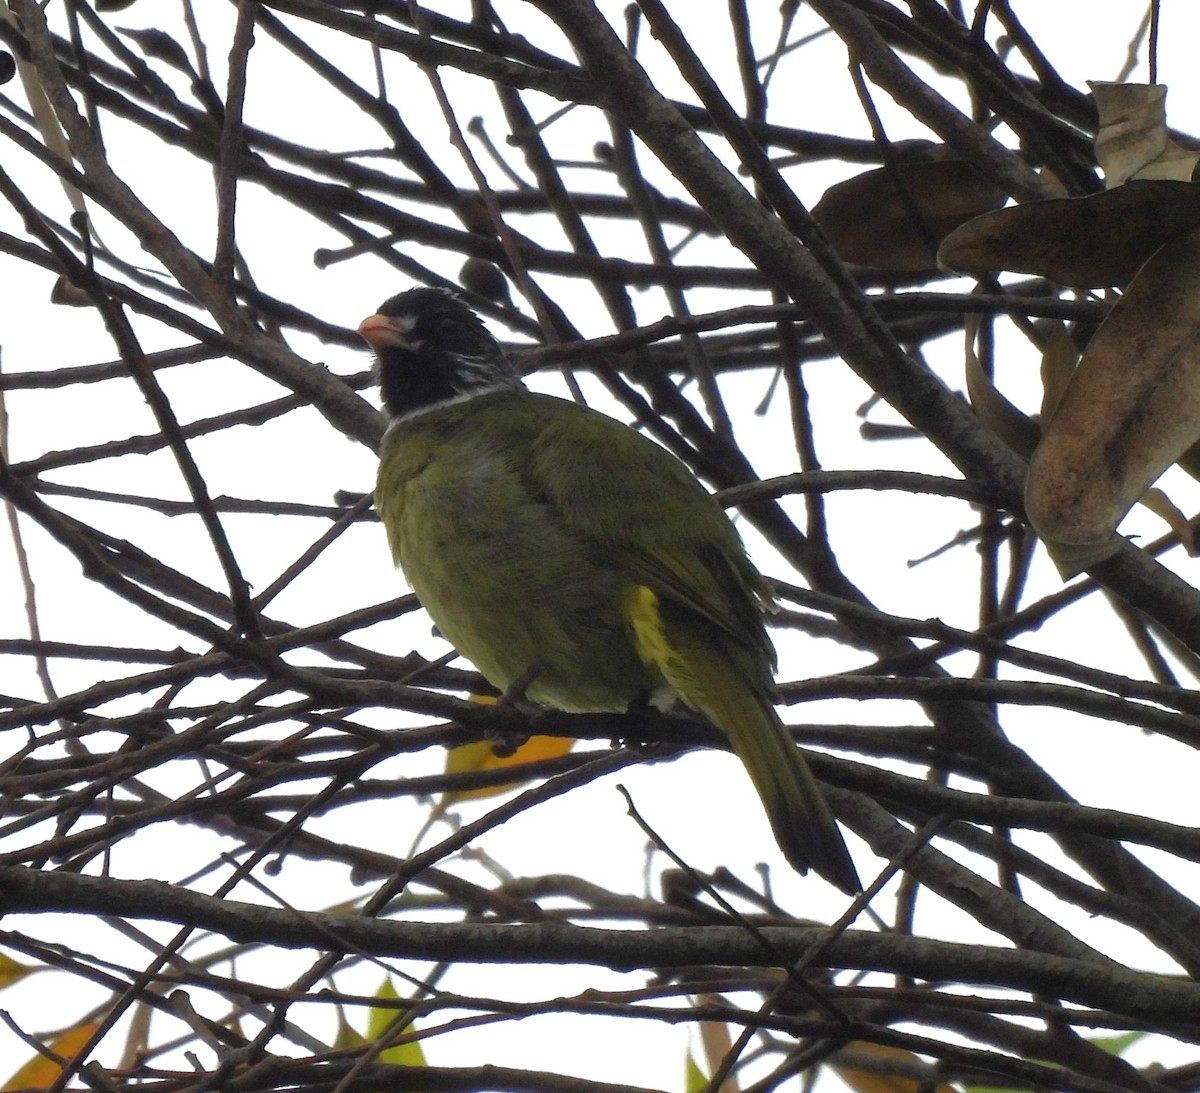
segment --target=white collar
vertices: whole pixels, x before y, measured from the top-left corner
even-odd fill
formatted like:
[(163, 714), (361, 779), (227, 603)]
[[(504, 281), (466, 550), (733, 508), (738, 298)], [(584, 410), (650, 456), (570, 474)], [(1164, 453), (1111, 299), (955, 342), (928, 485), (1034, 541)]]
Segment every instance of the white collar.
[(481, 387), (475, 387), (445, 399), (432, 403), (416, 407), (399, 415), (392, 416), (386, 430), (385, 435), (390, 433), (399, 426), (435, 411), (448, 407), (464, 403), (481, 396), (503, 391), (516, 390), (524, 390), (523, 386), (515, 386), (510, 383), (502, 382)]

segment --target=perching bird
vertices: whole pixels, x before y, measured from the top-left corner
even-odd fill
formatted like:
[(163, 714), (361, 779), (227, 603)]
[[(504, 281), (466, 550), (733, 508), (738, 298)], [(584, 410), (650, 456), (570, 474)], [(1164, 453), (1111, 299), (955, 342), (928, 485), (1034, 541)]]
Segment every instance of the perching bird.
[(686, 467), (666, 450), (627, 426), (579, 404), (530, 391), (480, 319), (454, 293), (418, 287), (394, 296), (360, 324), (358, 332), (376, 352), (384, 406), (391, 423), (382, 445), (375, 501), (397, 563), (442, 634), (495, 686), (569, 712), (618, 712), (650, 700), (656, 707), (680, 702), (721, 728), (750, 774), (786, 859), (803, 874), (810, 867), (847, 893), (860, 890), (858, 875), (823, 795), (773, 706), (775, 657), (763, 620), (772, 596), (724, 511)]

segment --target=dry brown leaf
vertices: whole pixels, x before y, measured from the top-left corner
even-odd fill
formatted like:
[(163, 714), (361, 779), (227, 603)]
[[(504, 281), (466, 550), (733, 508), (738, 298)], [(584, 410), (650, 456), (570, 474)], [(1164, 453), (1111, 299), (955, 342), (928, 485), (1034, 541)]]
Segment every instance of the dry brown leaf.
[(1180, 146), (1171, 141), (1162, 156), (1138, 172), (1136, 179), (1159, 180), (1194, 181), (1196, 176), (1196, 169), (1200, 161), (1200, 153)]
[[(733, 1047), (733, 1043), (728, 1025), (723, 1022), (713, 1021), (701, 1021), (698, 1027), (706, 1065), (710, 1075), (715, 1073)], [(738, 1093), (739, 1086), (737, 1081), (731, 1073), (721, 1084), (716, 1093)], [(708, 993), (697, 996), (696, 1001), (697, 1006), (719, 1005), (723, 1001), (719, 995)]]
[(1114, 534), (1107, 541), (1085, 544), (1056, 543), (1043, 539), (1042, 543), (1064, 582), (1111, 557), (1120, 549), (1121, 539)]
[(979, 214), (1002, 205), (1008, 195), (964, 161), (943, 156), (940, 147), (921, 151), (922, 159), (906, 159), (889, 168), (870, 170), (828, 188), (811, 213), (844, 261), (894, 271), (936, 271), (938, 242), (956, 227)]
[(1181, 148), (1168, 137), (1165, 116), (1165, 98), (1167, 89), (1164, 85), (1096, 82), (1089, 81), (1099, 118), (1099, 127), (1094, 143), (1097, 160), (1104, 173), (1107, 187), (1112, 188), (1132, 179), (1171, 179), (1188, 182), (1200, 155)]
[(1138, 501), (1163, 520), (1177, 536), (1190, 557), (1197, 555), (1196, 530), (1192, 523), (1161, 489), (1151, 487)]
[(980, 320), (978, 316), (972, 316), (966, 321), (965, 377), (967, 392), (972, 407), (984, 425), (999, 439), (1011, 449), (1026, 458), (1031, 457), (1041, 435), (1038, 424), (1012, 404), (995, 386), (992, 380), (985, 372), (974, 349), (974, 344)]
[(1052, 416), (1075, 371), (1080, 355), (1066, 323), (1060, 320), (1053, 320), (1042, 326), (1045, 336), (1040, 370), (1043, 389), (1043, 395), (1040, 413), (1041, 421), (1048, 421)]
[[(73, 155), (68, 141), (57, 114), (43, 88), (40, 75), (32, 62), (17, 55), (16, 60), (17, 71), (35, 124), (47, 149), (68, 164), (73, 163)], [(86, 216), (86, 206), (82, 193), (63, 177), (60, 182), (75, 212)], [(0, 21), (7, 23), (17, 32), (21, 31), (20, 21), (11, 11), (7, 0), (0, 0)]]
[(1165, 105), (1166, 87), (1158, 84), (1135, 84), (1088, 81), (1097, 110), (1099, 125), (1094, 145), (1097, 161), (1104, 174), (1107, 187), (1112, 188), (1135, 176), (1139, 170), (1165, 153), (1167, 146), (1167, 136), (1165, 124)]
[(944, 239), (937, 258), (944, 267), (968, 274), (1004, 270), (1038, 275), (1071, 287), (1104, 287), (1127, 284), (1157, 248), (1200, 225), (1200, 185), (1175, 181), (1146, 180), (1129, 182), (1119, 188), (1083, 197), (1031, 202), (986, 213), (961, 226)]
[(1194, 479), (1200, 480), (1200, 440), (1189, 448), (1176, 462)]
[(1058, 562), (1080, 567), (1080, 553), (1115, 550), (1114, 532), (1122, 517), (1166, 468), (1182, 456), (1200, 437), (1200, 288), (1200, 230), (1195, 230), (1160, 249), (1148, 262), (1092, 338), (1031, 461), (1026, 496), (1027, 513), (1032, 524), (1049, 544), (1074, 547), (1069, 560), (1052, 551)]

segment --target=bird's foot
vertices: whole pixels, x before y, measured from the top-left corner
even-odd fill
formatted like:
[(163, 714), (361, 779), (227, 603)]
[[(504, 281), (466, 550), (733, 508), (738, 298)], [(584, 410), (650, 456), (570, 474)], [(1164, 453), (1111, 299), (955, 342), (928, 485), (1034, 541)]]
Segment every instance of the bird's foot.
[(527, 669), (506, 688), (497, 700), (497, 706), (519, 706), (524, 702), (528, 688), (541, 671), (541, 665), (535, 664)]
[(651, 691), (642, 691), (627, 705), (626, 714), (631, 720), (631, 735), (612, 741), (613, 746), (620, 746), (648, 751), (662, 746), (664, 742), (661, 738), (663, 728), (679, 720), (678, 714), (656, 702), (656, 694)]
[[(536, 664), (511, 683), (492, 703), (494, 709), (504, 710), (510, 714), (519, 714), (526, 711), (532, 715), (537, 708), (526, 696), (527, 689), (540, 670)], [(511, 723), (501, 728), (488, 728), (486, 735), (496, 756), (502, 758), (510, 756), (529, 739), (533, 732), (527, 728), (514, 728)]]

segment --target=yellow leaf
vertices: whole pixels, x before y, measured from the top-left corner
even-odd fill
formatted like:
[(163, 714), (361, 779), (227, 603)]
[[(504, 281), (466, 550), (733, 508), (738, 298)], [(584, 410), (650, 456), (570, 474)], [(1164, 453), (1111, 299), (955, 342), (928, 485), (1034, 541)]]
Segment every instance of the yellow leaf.
[[(420, 1040), (411, 1040), (403, 1043), (395, 1044), (381, 1051), (378, 1056), (380, 1062), (410, 1066), (427, 1066)], [(406, 1026), (406, 1031), (412, 1030), (412, 1026)]]
[(0, 988), (6, 987), (22, 979), (33, 971), (41, 970), (40, 968), (23, 964), (4, 953), (0, 953)]
[(685, 1074), (684, 1087), (685, 1093), (704, 1093), (708, 1084), (708, 1079), (700, 1068), (690, 1050), (685, 1056)]
[[(734, 1046), (726, 1022), (707, 1020), (699, 1023), (698, 1029), (705, 1062), (709, 1074), (715, 1073)], [(709, 1081), (689, 1049), (686, 1060), (685, 1087), (688, 1093), (706, 1089)], [(719, 1005), (722, 1000), (718, 994), (705, 993), (695, 997), (695, 1005), (700, 1006)], [(721, 1084), (718, 1093), (738, 1093), (739, 1085), (731, 1073)]]
[[(445, 768), (446, 773), (457, 773), (498, 770), (562, 756), (568, 753), (573, 745), (573, 739), (565, 737), (533, 736), (509, 754), (498, 755), (490, 741), (476, 741), (453, 748), (448, 752)], [(504, 792), (523, 779), (500, 785), (453, 791), (444, 794), (439, 806), (440, 810), (457, 801), (496, 795)]]
[[(414, 1040), (399, 1044), (393, 1044), (379, 1052), (377, 1058), (381, 1062), (415, 1066), (427, 1066), (419, 1040)], [(391, 1006), (372, 1007), (369, 1012), (366, 1041), (374, 1041), (387, 1034), (389, 1039), (394, 1038), (392, 1026), (401, 1012), (399, 1008)], [(374, 996), (383, 1001), (399, 1000), (399, 996), (390, 977), (386, 976)], [(404, 1027), (405, 1032), (412, 1030), (412, 1024)]]
[(365, 1037), (352, 1026), (343, 1013), (339, 1018), (332, 1046), (337, 1050), (358, 1047), (365, 1043)]
[(948, 1083), (928, 1084), (929, 1065), (911, 1053), (900, 1048), (860, 1041), (849, 1044), (832, 1057), (830, 1064), (841, 1079), (856, 1093), (957, 1093)]
[[(512, 750), (500, 753), (492, 742), (487, 740), (475, 741), (449, 749), (444, 769), (446, 773), (451, 774), (497, 770), (513, 767), (515, 776), (512, 781), (495, 785), (448, 791), (441, 796), (415, 838), (414, 847), (419, 844), (428, 831), (450, 806), (462, 800), (483, 798), (503, 793), (524, 780), (518, 769), (523, 765), (545, 759), (558, 758), (568, 753), (574, 743), (574, 739), (562, 737), (532, 736)], [(482, 704), (489, 704), (497, 701), (494, 696), (470, 694), (468, 700)]]
[[(0, 1092), (21, 1089), (41, 1089), (49, 1087), (62, 1073), (62, 1065), (38, 1053), (7, 1080), (0, 1088)], [(69, 1060), (83, 1047), (98, 1028), (98, 1022), (90, 1021), (75, 1026), (60, 1033), (46, 1044), (49, 1051), (63, 1060)]]

